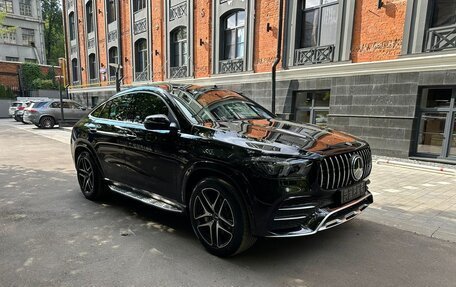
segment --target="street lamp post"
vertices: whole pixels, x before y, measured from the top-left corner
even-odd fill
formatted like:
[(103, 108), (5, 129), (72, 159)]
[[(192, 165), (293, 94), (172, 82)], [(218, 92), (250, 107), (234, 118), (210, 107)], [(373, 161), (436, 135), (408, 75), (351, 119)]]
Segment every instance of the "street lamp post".
[(120, 79), (120, 70), (123, 68), (122, 65), (114, 63), (110, 63), (109, 66), (115, 68), (116, 70), (115, 74), (116, 80), (116, 92), (120, 92), (120, 83), (122, 79), (121, 77)]
[(64, 118), (63, 102), (62, 87), (62, 79), (65, 77), (61, 75), (59, 75), (54, 77), (58, 78), (59, 84), (59, 91), (60, 105), (61, 115), (61, 119), (60, 123), (63, 123), (65, 119)]

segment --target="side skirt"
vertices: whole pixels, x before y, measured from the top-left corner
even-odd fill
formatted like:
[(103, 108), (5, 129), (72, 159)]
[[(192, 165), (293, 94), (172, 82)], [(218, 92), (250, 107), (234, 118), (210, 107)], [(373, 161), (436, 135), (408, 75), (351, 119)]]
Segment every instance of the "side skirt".
[(133, 188), (129, 187), (125, 187), (118, 183), (110, 181), (108, 181), (108, 186), (110, 190), (114, 192), (128, 197), (139, 201), (151, 206), (162, 209), (167, 211), (179, 213), (183, 213), (185, 209), (185, 206), (179, 203), (175, 202), (157, 194), (152, 193), (147, 191)]

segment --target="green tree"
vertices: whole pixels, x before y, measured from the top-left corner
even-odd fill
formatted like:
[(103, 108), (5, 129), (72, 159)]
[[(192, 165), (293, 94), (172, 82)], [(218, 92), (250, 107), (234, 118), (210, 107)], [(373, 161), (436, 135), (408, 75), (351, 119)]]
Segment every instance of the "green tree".
[(44, 31), (47, 63), (51, 65), (58, 65), (58, 58), (65, 56), (64, 31), (61, 6), (60, 0), (42, 0), (41, 2), (43, 19), (44, 23)]
[(6, 12), (0, 12), (0, 36), (4, 35), (8, 33), (14, 32), (16, 29), (16, 27), (7, 27), (3, 25), (6, 17)]

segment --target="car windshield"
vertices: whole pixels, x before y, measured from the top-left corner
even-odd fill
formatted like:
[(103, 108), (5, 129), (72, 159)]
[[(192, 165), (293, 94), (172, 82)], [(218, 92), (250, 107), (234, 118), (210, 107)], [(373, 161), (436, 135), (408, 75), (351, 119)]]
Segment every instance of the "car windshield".
[(274, 117), (268, 111), (259, 105), (232, 91), (217, 89), (202, 89), (192, 90), (192, 92), (175, 89), (171, 92), (175, 97), (177, 103), (180, 108), (192, 122), (202, 124), (207, 122), (228, 121), (240, 120), (263, 119), (268, 119)]

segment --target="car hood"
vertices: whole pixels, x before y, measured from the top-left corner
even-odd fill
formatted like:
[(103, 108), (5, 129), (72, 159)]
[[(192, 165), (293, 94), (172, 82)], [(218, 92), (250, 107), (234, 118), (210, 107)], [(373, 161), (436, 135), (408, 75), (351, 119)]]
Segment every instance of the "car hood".
[(290, 155), (329, 155), (352, 151), (367, 146), (367, 142), (348, 134), (327, 128), (321, 128), (317, 126), (308, 124), (301, 124), (289, 121), (274, 119), (256, 119), (254, 120), (244, 120), (230, 121), (208, 122), (203, 126), (199, 126), (195, 129), (195, 133), (200, 136), (214, 140), (228, 143), (266, 153)]

